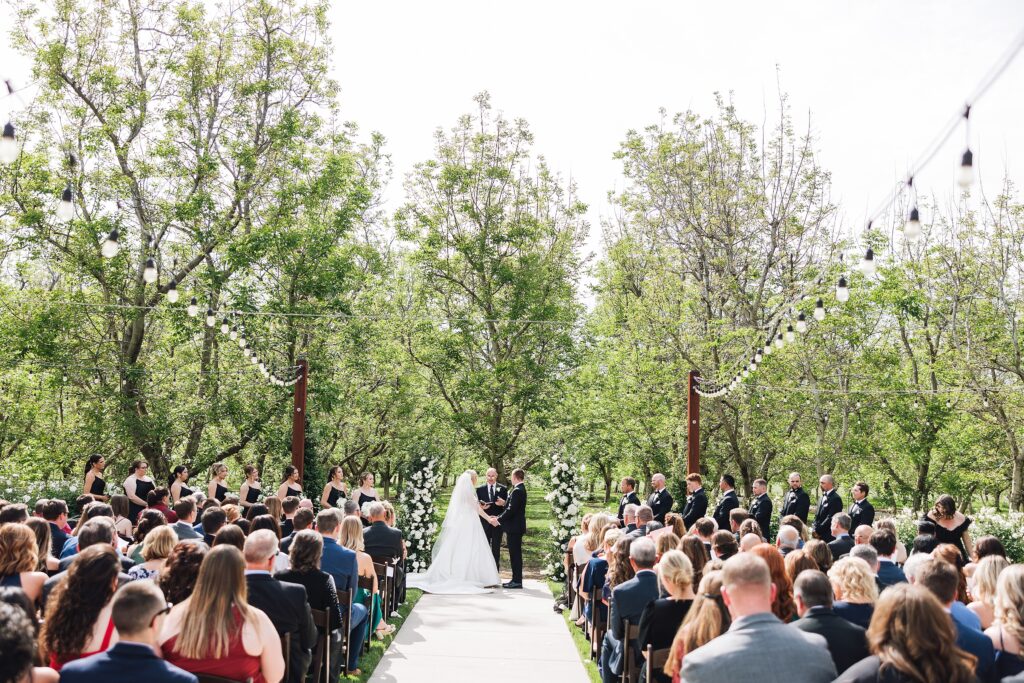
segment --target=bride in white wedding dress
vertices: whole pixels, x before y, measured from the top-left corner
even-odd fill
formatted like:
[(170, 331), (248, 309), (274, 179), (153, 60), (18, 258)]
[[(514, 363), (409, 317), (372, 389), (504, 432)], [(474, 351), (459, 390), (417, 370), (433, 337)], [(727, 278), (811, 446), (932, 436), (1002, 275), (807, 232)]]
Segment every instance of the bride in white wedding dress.
[(412, 573), (407, 576), (407, 586), (421, 589), (433, 594), (466, 594), (491, 592), (489, 587), (500, 586), (500, 578), (480, 520), (488, 517), (481, 511), (475, 489), (475, 472), (467, 471), (460, 475), (455, 485), (439, 537), (432, 551), (432, 562), (425, 573)]

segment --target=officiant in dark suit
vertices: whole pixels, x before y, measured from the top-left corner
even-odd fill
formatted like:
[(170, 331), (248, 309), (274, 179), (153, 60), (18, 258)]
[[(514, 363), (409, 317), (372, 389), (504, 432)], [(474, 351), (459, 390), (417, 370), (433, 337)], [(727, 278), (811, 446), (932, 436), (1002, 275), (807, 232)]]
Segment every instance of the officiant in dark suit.
[[(493, 467), (486, 471), (486, 483), (476, 489), (477, 495), (484, 513), (489, 516), (498, 516), (502, 514), (508, 501), (508, 489), (504, 486), (497, 482), (497, 472)], [(501, 526), (494, 526), (481, 518), (481, 522), (488, 540), (490, 544), (496, 567), (500, 567), (499, 559), (503, 532)]]
[(702, 486), (702, 479), (700, 474), (696, 473), (691, 473), (686, 478), (686, 485), (688, 496), (683, 511), (683, 519), (685, 528), (689, 530), (697, 520), (706, 515), (708, 504), (708, 498)]
[(638, 496), (635, 492), (636, 480), (631, 477), (624, 477), (620, 484), (620, 489), (623, 495), (621, 497), (617, 515), (621, 527), (625, 527), (624, 516), (624, 507), (630, 503), (639, 507), (641, 502)]
[(719, 499), (714, 511), (713, 516), (718, 525), (718, 529), (728, 531), (731, 529), (729, 519), (730, 512), (739, 507), (739, 502), (738, 497), (734, 489), (735, 481), (734, 477), (729, 474), (723, 474), (720, 480), (719, 487), (723, 495)]
[(671, 512), (674, 501), (666, 486), (666, 479), (663, 474), (657, 473), (652, 476), (651, 482), (653, 490), (646, 504), (652, 509), (653, 515), (653, 519), (664, 525), (666, 513)]

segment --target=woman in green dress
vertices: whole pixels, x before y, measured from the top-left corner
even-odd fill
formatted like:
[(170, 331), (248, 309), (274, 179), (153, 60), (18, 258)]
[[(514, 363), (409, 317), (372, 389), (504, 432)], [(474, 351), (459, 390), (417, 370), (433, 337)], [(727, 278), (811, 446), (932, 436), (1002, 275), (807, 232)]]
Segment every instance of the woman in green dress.
[[(341, 533), (341, 545), (355, 552), (357, 556), (358, 572), (360, 577), (373, 578), (372, 601), (370, 608), (370, 630), (382, 639), (387, 635), (394, 632), (395, 627), (384, 622), (382, 613), (380, 593), (372, 559), (364, 550), (363, 526), (359, 518), (352, 516), (347, 516), (342, 520)], [(364, 602), (368, 596), (367, 589), (360, 587), (356, 590), (355, 598), (356, 602)]]

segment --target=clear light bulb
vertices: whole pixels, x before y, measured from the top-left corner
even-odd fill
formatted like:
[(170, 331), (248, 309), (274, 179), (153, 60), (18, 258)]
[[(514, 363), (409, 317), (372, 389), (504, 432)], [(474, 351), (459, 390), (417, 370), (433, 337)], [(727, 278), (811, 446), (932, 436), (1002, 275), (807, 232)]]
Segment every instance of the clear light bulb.
[(749, 373), (749, 369), (745, 368), (742, 372), (742, 376), (744, 379), (748, 377), (749, 377), (750, 371)]
[(197, 317), (198, 313), (198, 306), (196, 297), (192, 297), (191, 301), (187, 309), (187, 314), (191, 317)]
[(861, 265), (861, 269), (864, 275), (868, 277), (874, 276), (877, 271), (877, 268), (874, 257), (873, 248), (868, 247), (863, 258)]
[(258, 364), (259, 360), (257, 355), (253, 354), (250, 359), (253, 364)]
[(761, 352), (760, 351), (756, 353), (754, 358), (755, 362), (759, 363), (761, 362), (763, 357)]
[(238, 347), (244, 349), (246, 346), (246, 340), (244, 336), (244, 334), (240, 334), (237, 341), (238, 341)]
[(961, 164), (958, 171), (957, 178), (957, 182), (960, 188), (967, 189), (974, 183), (975, 177), (973, 162), (973, 154), (969, 148), (963, 154)]
[(922, 233), (922, 227), (920, 222), (919, 211), (915, 206), (911, 211), (904, 227), (904, 235), (909, 243), (914, 244), (920, 240)]
[(216, 324), (216, 320), (215, 315), (212, 308), (208, 308), (206, 314), (205, 320), (207, 327), (212, 327)]
[(169, 284), (169, 286), (167, 293), (167, 298), (170, 303), (175, 304), (179, 299), (179, 293), (177, 289), (176, 282), (173, 278)]
[(826, 316), (826, 312), (824, 307), (823, 300), (819, 298), (816, 303), (816, 306), (814, 312), (814, 318), (819, 322), (823, 320)]
[(758, 367), (756, 362), (751, 362), (749, 367), (751, 372), (755, 372), (756, 371)]
[(771, 343), (771, 342), (770, 338), (767, 343), (765, 345), (763, 350), (764, 354), (765, 355), (769, 355), (773, 352), (774, 348)]
[(119, 252), (119, 231), (115, 228), (108, 234), (101, 247), (101, 253), (104, 258), (114, 258)]
[(145, 266), (143, 272), (143, 279), (146, 283), (153, 284), (158, 278), (158, 272), (155, 260), (152, 258), (148, 258), (145, 263)]
[(796, 327), (797, 332), (801, 334), (806, 333), (807, 329), (807, 325), (805, 313), (801, 312), (798, 316)]
[(228, 318), (224, 318), (222, 322), (220, 330), (222, 334), (228, 334), (230, 329)]
[(232, 340), (236, 340), (238, 337), (237, 327), (236, 326), (232, 326), (232, 327), (229, 334), (229, 338)]
[(18, 147), (15, 135), (15, 130), (12, 122), (7, 122), (4, 127), (2, 137), (0, 140), (0, 163), (8, 164), (13, 162), (17, 159), (18, 151)]
[(845, 278), (841, 276), (839, 279), (836, 290), (836, 299), (841, 303), (848, 302), (850, 293), (849, 292), (848, 284)]
[(791, 343), (795, 341), (795, 334), (794, 329), (792, 324), (788, 325), (786, 330), (785, 337), (786, 342)]
[(74, 205), (73, 201), (74, 197), (73, 191), (70, 182), (63, 191), (56, 210), (56, 216), (59, 221), (64, 222), (71, 220), (74, 216)]
[(776, 337), (775, 342), (775, 347), (782, 349), (785, 343), (783, 337), (783, 336), (780, 332)]

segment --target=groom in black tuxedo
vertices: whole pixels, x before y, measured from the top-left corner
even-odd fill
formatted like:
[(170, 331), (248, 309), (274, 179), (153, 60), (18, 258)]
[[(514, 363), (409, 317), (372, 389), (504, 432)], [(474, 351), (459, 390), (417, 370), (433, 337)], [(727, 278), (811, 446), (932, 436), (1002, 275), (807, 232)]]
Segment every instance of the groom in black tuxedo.
[(512, 572), (512, 580), (502, 585), (504, 589), (523, 589), (522, 578), (522, 540), (526, 530), (526, 504), (527, 496), (524, 483), (525, 473), (522, 469), (517, 469), (512, 472), (511, 480), (513, 485), (507, 501), (506, 509), (497, 517), (491, 517), (492, 524), (501, 528), (506, 534)]
[[(489, 468), (486, 473), (487, 483), (477, 488), (476, 492), (484, 513), (489, 516), (498, 516), (504, 511), (508, 498), (508, 489), (504, 486), (497, 482), (497, 471), (493, 468)], [(500, 551), (503, 532), (501, 527), (490, 524), (485, 519), (481, 520), (485, 533), (490, 544), (496, 567), (500, 567)]]

